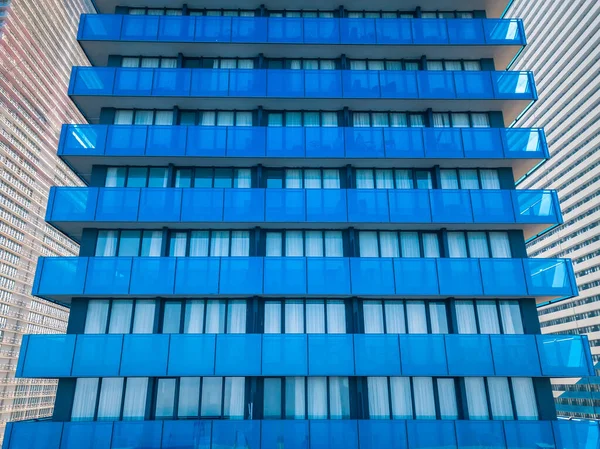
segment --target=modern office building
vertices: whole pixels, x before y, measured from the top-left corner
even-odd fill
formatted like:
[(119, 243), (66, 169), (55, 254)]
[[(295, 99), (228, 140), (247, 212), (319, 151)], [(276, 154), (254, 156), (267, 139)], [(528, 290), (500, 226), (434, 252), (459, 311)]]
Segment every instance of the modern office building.
[(557, 420), (550, 377), (584, 377), (593, 372), (586, 336), (541, 336), (536, 304), (577, 295), (571, 263), (565, 259), (527, 259), (525, 241), (562, 221), (555, 191), (515, 189), (515, 181), (549, 156), (543, 130), (506, 128), (537, 96), (532, 73), (504, 70), (526, 42), (521, 20), (499, 19), (508, 1), (424, 0), (404, 3), (401, 11), (387, 0), (365, 3), (352, 0), (342, 7), (330, 0), (276, 1), (264, 5), (243, 1), (96, 0), (100, 15), (82, 15), (78, 38), (94, 67), (74, 67), (68, 93), (92, 125), (63, 127), (57, 153), (88, 186), (53, 188), (49, 201), (47, 222), (81, 244), (79, 257), (40, 258), (32, 294), (71, 307), (67, 335), (28, 336), (20, 354), (17, 376), (59, 378), (55, 410), (51, 421), (11, 423), (6, 433), (5, 449), (307, 448), (352, 449), (459, 447), (579, 448), (598, 441), (598, 424)]
[(79, 13), (92, 10), (85, 1), (21, 0), (0, 0), (0, 429), (4, 429), (5, 422), (51, 415), (57, 380), (19, 379), (14, 378), (22, 334), (66, 332), (68, 309), (30, 296), (38, 256), (64, 256), (78, 254), (77, 246), (43, 221), (51, 185), (73, 185), (82, 183), (55, 154), (62, 123), (82, 123), (83, 117), (67, 96), (70, 68), (74, 64), (86, 64), (86, 59), (73, 34), (77, 28)]
[[(524, 179), (518, 186), (525, 189), (538, 188), (555, 188), (560, 198), (565, 223), (530, 243), (528, 248), (530, 257), (567, 257), (572, 259), (580, 296), (571, 300), (543, 307), (539, 310), (542, 332), (556, 334), (586, 334), (589, 338), (597, 375), (600, 371), (600, 266), (599, 241), (600, 209), (598, 195), (600, 140), (598, 133), (600, 106), (598, 91), (600, 86), (598, 50), (600, 45), (600, 2), (589, 0), (561, 3), (545, 2), (541, 0), (515, 0), (507, 15), (523, 18), (528, 34), (528, 46), (517, 60), (513, 69), (531, 69), (535, 72), (539, 96), (538, 102), (516, 123), (516, 127), (540, 126), (545, 128), (552, 158)], [(600, 419), (600, 377), (590, 378), (556, 379), (552, 381), (559, 415), (596, 419)]]

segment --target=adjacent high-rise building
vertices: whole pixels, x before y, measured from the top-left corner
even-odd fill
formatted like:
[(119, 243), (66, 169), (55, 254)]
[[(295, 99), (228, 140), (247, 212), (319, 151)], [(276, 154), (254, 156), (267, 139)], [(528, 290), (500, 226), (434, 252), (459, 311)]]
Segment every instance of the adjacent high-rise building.
[(51, 421), (10, 423), (4, 449), (173, 449), (191, 448), (314, 449), (578, 447), (583, 442), (597, 446), (598, 424), (557, 420), (550, 378), (589, 376), (594, 370), (586, 336), (541, 335), (536, 305), (578, 294), (570, 260), (527, 257), (525, 241), (562, 222), (556, 191), (515, 189), (515, 182), (549, 156), (541, 128), (507, 128), (538, 96), (532, 72), (504, 70), (527, 41), (521, 20), (499, 18), (509, 0), (424, 0), (399, 4), (386, 0), (340, 4), (329, 0), (273, 0), (262, 5), (251, 0), (95, 0), (100, 15), (83, 15), (77, 37), (94, 67), (74, 67), (68, 93), (91, 125), (64, 125), (57, 152), (87, 185), (51, 189), (47, 222), (81, 244), (78, 257), (40, 258), (32, 294), (71, 307), (67, 335), (26, 336), (16, 372), (20, 378), (59, 378), (56, 404)]
[(57, 380), (14, 379), (22, 334), (66, 332), (69, 311), (64, 307), (30, 296), (38, 256), (64, 256), (77, 254), (77, 246), (43, 221), (50, 186), (82, 184), (55, 154), (62, 123), (82, 123), (84, 118), (67, 96), (70, 68), (74, 64), (87, 64), (86, 59), (74, 36), (80, 13), (92, 11), (91, 4), (86, 0), (59, 1), (55, 0), (0, 0), (0, 423), (3, 430), (5, 422), (51, 416)]
[[(516, 61), (513, 70), (530, 69), (534, 71), (539, 92), (539, 100), (515, 123), (517, 127), (541, 126), (545, 128), (552, 158), (522, 180), (518, 187), (526, 189), (537, 188), (555, 189), (559, 196), (565, 223), (528, 244), (529, 257), (566, 257), (572, 259), (580, 297), (539, 308), (542, 333), (563, 334), (584, 334), (589, 337), (596, 374), (600, 373), (600, 256), (599, 248), (600, 212), (598, 185), (600, 178), (600, 137), (597, 130), (600, 119), (600, 100), (598, 94), (600, 87), (600, 3), (593, 0), (581, 0), (570, 2), (549, 2), (542, 0), (516, 0), (507, 13), (511, 16), (523, 18), (528, 34), (528, 46)], [(559, 415), (586, 418), (600, 419), (600, 377), (552, 380)]]

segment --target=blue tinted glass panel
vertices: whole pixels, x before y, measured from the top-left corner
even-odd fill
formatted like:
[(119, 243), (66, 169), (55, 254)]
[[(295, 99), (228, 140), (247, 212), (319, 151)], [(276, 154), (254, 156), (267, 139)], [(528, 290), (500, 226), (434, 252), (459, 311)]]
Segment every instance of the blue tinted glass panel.
[(514, 223), (515, 219), (513, 208), (513, 203), (510, 190), (471, 190), (471, 198), (473, 210), (473, 218), (476, 223)]
[(82, 15), (82, 21), (80, 25), (79, 38), (81, 40), (118, 40), (120, 37), (122, 20), (123, 16), (112, 14), (101, 15), (91, 14)]
[(224, 222), (260, 222), (264, 221), (265, 213), (265, 190), (259, 189), (226, 189), (224, 199)]
[(178, 68), (179, 69), (157, 69), (154, 74), (153, 83), (152, 94), (156, 96), (188, 96), (190, 92), (191, 70)]
[(289, 97), (302, 98), (305, 94), (305, 78), (303, 70), (268, 70), (267, 74), (268, 80), (268, 88), (267, 92), (268, 96), (279, 97)]
[(501, 133), (506, 157), (517, 158), (530, 158), (549, 157), (547, 146), (545, 140), (543, 131), (538, 129), (515, 129), (509, 129), (501, 130)]
[(231, 70), (229, 75), (230, 79), (229, 92), (229, 96), (256, 97), (262, 97), (266, 96), (266, 70), (246, 69), (238, 69), (236, 70)]
[(310, 430), (310, 449), (358, 449), (358, 436), (357, 421), (345, 420), (309, 420)]
[(425, 152), (427, 157), (436, 158), (460, 158), (464, 157), (463, 145), (462, 140), (461, 130), (457, 128), (428, 128), (423, 129), (425, 146)]
[(353, 258), (350, 260), (351, 266), (351, 276), (352, 294), (373, 296), (376, 295), (394, 295), (395, 291), (393, 265), (392, 259), (358, 258)]
[(139, 16), (133, 15), (127, 15), (123, 17), (123, 23), (121, 33), (121, 40), (148, 41), (152, 41), (156, 40), (158, 33), (159, 17), (155, 16), (143, 15)]
[(420, 158), (424, 157), (424, 149), (423, 132), (421, 129), (413, 128), (384, 128), (384, 134), (385, 152), (387, 158)]
[(114, 89), (113, 94), (119, 96), (152, 96), (152, 86), (155, 73), (155, 69), (125, 68), (118, 68), (116, 71)]
[(191, 90), (191, 97), (218, 97), (227, 96), (229, 92), (229, 70), (204, 69), (192, 69)]
[(138, 218), (138, 213), (140, 194), (140, 189), (134, 188), (104, 188), (99, 189), (97, 209), (96, 210), (96, 221), (124, 222), (129, 221), (135, 222)]
[(513, 19), (488, 19), (483, 21), (486, 42), (489, 44), (496, 44), (500, 43), (505, 44), (525, 44), (525, 41), (522, 30), (523, 26), (521, 20)]
[(141, 190), (140, 208), (138, 218), (139, 222), (179, 222), (181, 218), (182, 189), (164, 188), (145, 188)]
[(555, 443), (552, 430), (552, 423), (547, 421), (506, 421), (504, 424), (505, 435), (507, 447), (511, 449), (525, 449), (540, 448), (544, 447), (551, 448), (555, 447)]
[[(305, 138), (305, 128), (301, 127), (294, 128), (292, 127), (267, 127), (266, 155), (269, 157), (300, 158), (304, 158), (306, 145)], [(256, 128), (256, 132), (263, 132), (262, 128)]]
[(311, 222), (345, 222), (348, 220), (347, 215), (347, 194), (345, 189), (309, 189), (305, 190), (306, 198), (306, 221)]
[(66, 377), (70, 376), (71, 372), (76, 335), (73, 334), (69, 335), (30, 335), (26, 355), (24, 358), (23, 373), (23, 377), (38, 377), (42, 378), (61, 377)]
[(462, 19), (449, 19), (447, 21), (449, 42), (452, 44), (475, 45), (485, 44), (485, 40), (482, 20), (475, 19), (466, 21)]
[(162, 429), (163, 421), (145, 421), (143, 422), (114, 422), (114, 428), (111, 449), (161, 449)]
[(599, 437), (600, 438), (598, 422), (556, 421), (552, 423), (554, 432), (556, 445), (556, 449), (596, 449), (598, 446)]
[(191, 156), (214, 157), (221, 156), (225, 156), (227, 145), (227, 127), (221, 127), (189, 126), (188, 129), (188, 134), (186, 150), (186, 155)]
[(481, 274), (483, 285), (483, 291), (486, 296), (521, 296), (525, 295), (527, 290), (523, 271), (523, 267), (521, 259), (480, 259)]
[(182, 334), (171, 334), (167, 375), (172, 376), (209, 376), (214, 375), (215, 361), (215, 335)]
[(316, 127), (312, 128), (310, 127), (305, 129), (306, 137), (306, 157), (311, 158), (345, 158), (345, 145), (344, 128), (340, 127)]
[(357, 127), (346, 128), (346, 157), (351, 158), (381, 158), (385, 157), (384, 143), (383, 138), (383, 128), (371, 128), (367, 127), (363, 128)]
[(148, 137), (146, 149), (146, 155), (155, 156), (184, 156), (186, 149), (187, 132), (188, 126), (152, 126), (148, 128)]
[(495, 369), (495, 374), (499, 376), (525, 376), (538, 377), (541, 375), (539, 359), (536, 344), (535, 336), (531, 335), (491, 335), (491, 342), (492, 352)]
[(448, 42), (447, 27), (447, 20), (433, 19), (421, 19), (417, 20), (411, 20), (413, 35), (414, 44), (443, 44)]
[(407, 440), (406, 421), (363, 420), (358, 422), (359, 426), (359, 445), (361, 449), (407, 449)]
[(451, 421), (407, 421), (408, 444), (410, 449), (455, 449), (457, 446), (456, 439), (455, 424)]
[(210, 449), (211, 445), (211, 431), (212, 425), (211, 421), (197, 421), (165, 421), (162, 436), (162, 449)]
[(441, 295), (460, 296), (468, 296), (475, 295), (479, 296), (483, 294), (483, 290), (480, 267), (478, 259), (450, 259), (437, 259), (438, 273), (439, 277), (440, 291)]
[(463, 129), (461, 130), (464, 147), (464, 153), (466, 158), (497, 158), (499, 159), (505, 157), (503, 151), (503, 146), (500, 129), (494, 128), (487, 128), (485, 129)]
[(116, 126), (109, 126), (106, 147), (106, 155), (123, 156), (139, 156), (144, 155), (146, 150), (148, 126), (135, 126), (120, 125)]
[(260, 421), (238, 421), (232, 420), (230, 421), (214, 421), (212, 433), (212, 449), (223, 448), (260, 448)]
[(309, 449), (309, 443), (308, 421), (300, 420), (278, 420), (274, 421), (262, 421), (262, 430), (261, 449)]
[(389, 222), (389, 212), (388, 195), (387, 190), (362, 190), (350, 189), (347, 191), (348, 197), (348, 217), (351, 222), (378, 222), (382, 223)]
[(264, 294), (294, 295), (297, 294), (301, 295), (307, 293), (306, 259), (294, 257), (268, 257), (264, 259), (265, 280), (264, 278)]
[(404, 296), (413, 295), (417, 296), (428, 295), (433, 295), (437, 296), (439, 293), (439, 287), (436, 263), (436, 259), (414, 258), (398, 258), (394, 260), (394, 270), (396, 294)]
[(516, 72), (503, 71), (499, 72), (491, 72), (492, 82), (495, 98), (510, 99), (534, 99), (536, 96), (533, 78), (530, 72)]
[[(420, 71), (416, 73), (420, 98), (441, 99), (447, 99), (456, 98), (456, 93), (454, 83), (453, 72), (447, 71)], [(428, 19), (423, 19), (415, 22), (423, 22)]]
[(219, 294), (237, 294), (246, 295), (257, 294), (259, 295), (263, 293), (263, 259), (259, 258), (232, 257), (221, 259), (221, 274), (219, 282)]
[(305, 96), (308, 98), (342, 98), (342, 79), (341, 72), (336, 70), (328, 71), (312, 70), (305, 72)]
[(472, 208), (469, 191), (465, 190), (429, 190), (432, 210), (432, 218), (435, 223), (472, 223), (473, 219)]
[(223, 189), (201, 189), (197, 188), (191, 189), (183, 189), (181, 216), (182, 222), (219, 222), (223, 221), (224, 202), (224, 193)]
[(340, 19), (341, 43), (346, 44), (363, 44), (376, 43), (375, 20), (371, 19), (355, 18), (348, 19)]
[(399, 345), (398, 336), (394, 335), (362, 335), (354, 334), (356, 376), (398, 376), (401, 374)]
[(329, 44), (336, 44), (340, 42), (340, 23), (339, 19), (325, 18), (304, 18), (304, 43)]
[(73, 68), (72, 78), (74, 76), (74, 83), (72, 80), (71, 83), (69, 94), (84, 95), (109, 95), (113, 93), (113, 86), (115, 79), (115, 68), (83, 67)]
[(158, 40), (161, 41), (188, 42), (194, 41), (195, 29), (195, 17), (185, 16), (179, 16), (175, 17), (171, 16), (164, 16), (160, 18), (158, 34)]
[(446, 375), (448, 374), (444, 336), (440, 335), (400, 335), (400, 349), (402, 369), (403, 376), (424, 376)]
[[(380, 98), (380, 90), (379, 71), (374, 71), (352, 70), (350, 71), (342, 71), (343, 89), (343, 94), (344, 98)], [(366, 19), (359, 19), (362, 23)]]
[(232, 17), (232, 25), (231, 42), (267, 42), (267, 18), (247, 17)]
[(564, 296), (577, 295), (577, 289), (573, 287), (574, 283), (572, 268), (569, 261), (562, 259), (523, 259), (525, 273), (528, 292), (530, 296), (545, 296), (549, 295)]
[(85, 282), (85, 291), (86, 295), (125, 295), (129, 293), (132, 259), (127, 257), (98, 257), (98, 258), (89, 258), (87, 274)]
[(485, 71), (463, 72), (455, 71), (453, 74), (455, 81), (457, 96), (458, 98), (481, 99), (494, 98), (490, 73)]
[(231, 335), (217, 335), (215, 374), (227, 376), (249, 376), (261, 374), (261, 349), (262, 339), (260, 334)]
[(473, 421), (456, 421), (456, 427), (458, 446), (459, 449), (470, 449), (476, 447), (482, 448), (483, 447), (491, 449), (505, 449), (506, 447), (502, 422), (486, 421), (477, 422)]
[(412, 35), (411, 20), (401, 19), (375, 19), (376, 27), (377, 43), (382, 44), (389, 44), (404, 45), (412, 43)]
[(417, 84), (416, 72), (390, 71), (381, 71), (379, 74), (379, 78), (381, 89), (381, 98), (400, 98), (405, 99), (414, 98), (418, 98), (419, 94)]
[(123, 351), (120, 376), (164, 376), (167, 372), (167, 363), (169, 347), (169, 334), (135, 334), (133, 335), (125, 335), (123, 343)]
[(59, 154), (64, 155), (104, 155), (108, 127), (100, 125), (63, 125), (61, 133), (61, 138)]
[(214, 295), (218, 294), (219, 288), (220, 262), (220, 258), (202, 257), (193, 257), (191, 258), (179, 258), (176, 265), (175, 292), (176, 295)]
[(489, 335), (445, 335), (449, 375), (472, 376), (481, 376), (494, 375), (494, 370)]
[(570, 377), (585, 376), (589, 375), (590, 371), (588, 364), (586, 352), (589, 351), (586, 340), (579, 336), (566, 336), (536, 335), (542, 370), (542, 375), (547, 376), (565, 376)]
[(52, 210), (50, 214), (46, 214), (49, 221), (93, 221), (95, 212), (98, 195), (98, 189), (94, 188), (79, 187), (59, 188), (53, 187), (50, 193), (54, 195)]
[(231, 17), (221, 17), (202, 16), (196, 17), (195, 40), (199, 42), (229, 42), (231, 39), (232, 26)]
[(43, 258), (43, 265), (38, 265), (37, 271), (41, 271), (37, 294), (41, 296), (53, 294), (59, 295), (64, 294), (74, 295), (83, 294), (88, 258)]
[(305, 376), (308, 374), (307, 345), (307, 335), (283, 335), (263, 335), (263, 341), (262, 364), (262, 376)]
[(266, 140), (265, 129), (263, 128), (245, 127), (229, 127), (227, 131), (227, 156), (244, 157), (264, 157), (265, 155)]
[(90, 449), (110, 449), (110, 445), (113, 425), (112, 423), (88, 422), (65, 422), (62, 435), (61, 449), (79, 449), (83, 448)]
[(303, 18), (279, 18), (271, 17), (268, 21), (268, 41), (272, 43), (303, 43)]
[(123, 335), (78, 335), (75, 350), (75, 356), (73, 362), (72, 376), (77, 377), (95, 376), (98, 377), (115, 377), (119, 375), (120, 364), (123, 339)]
[(175, 272), (176, 258), (139, 257), (133, 259), (130, 294), (153, 295), (168, 295), (173, 294), (174, 290)]
[[(10, 437), (10, 449), (58, 449), (60, 445), (61, 433), (63, 424), (59, 422), (16, 422), (11, 424), (12, 430)], [(7, 437), (3, 447), (9, 447)]]
[(350, 376), (354, 375), (354, 366), (353, 335), (322, 335), (312, 334), (308, 336), (308, 349), (309, 375), (314, 376)]
[(516, 190), (512, 192), (515, 210), (515, 215), (518, 223), (560, 223), (559, 214), (556, 209), (557, 199), (554, 191), (538, 191)]
[(390, 190), (388, 193), (389, 197), (390, 217), (390, 222), (397, 223), (431, 223), (432, 218), (429, 192), (426, 190)]
[(351, 293), (350, 282), (350, 272), (349, 259), (345, 258), (307, 258), (307, 271), (308, 295), (348, 295)]
[(306, 221), (305, 189), (266, 189), (266, 221), (271, 222), (302, 222)]

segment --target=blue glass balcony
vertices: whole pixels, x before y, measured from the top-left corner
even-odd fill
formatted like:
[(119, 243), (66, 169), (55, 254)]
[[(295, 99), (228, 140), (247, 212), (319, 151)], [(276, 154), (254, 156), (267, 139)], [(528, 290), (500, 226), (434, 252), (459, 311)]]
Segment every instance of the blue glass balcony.
[(317, 223), (331, 225), (368, 223), (389, 224), (463, 224), (467, 227), (481, 229), (483, 224), (503, 224), (506, 228), (523, 229), (526, 239), (562, 222), (556, 191), (498, 190), (450, 190), (298, 189), (223, 189), (58, 187), (51, 190), (46, 220), (77, 241), (84, 227), (113, 229), (116, 223), (135, 223), (137, 228), (155, 228), (169, 222), (173, 226), (207, 225), (230, 223), (243, 223), (257, 226), (263, 223)]
[[(74, 297), (125, 297), (131, 295), (138, 297), (175, 296), (197, 297), (239, 295), (291, 296), (299, 294), (318, 297), (371, 296), (443, 298), (452, 297), (536, 297), (540, 302), (578, 294), (570, 260), (563, 259), (449, 259), (323, 258), (291, 258), (287, 259), (250, 257), (212, 258), (128, 258), (41, 257), (38, 263), (33, 290), (34, 295), (66, 304)], [(382, 284), (373, 289), (373, 279), (380, 279)], [(502, 276), (503, 283), (498, 281), (499, 272)], [(307, 273), (304, 278), (298, 273)]]
[[(299, 335), (221, 334), (183, 334), (81, 335), (69, 334), (60, 336), (46, 335), (25, 336), (16, 376), (26, 378), (57, 378), (91, 376), (163, 376), (168, 375), (203, 376), (322, 376), (329, 375), (352, 376), (483, 376), (574, 377), (587, 376), (594, 373), (587, 336), (495, 335), (410, 335), (322, 334)], [(427, 363), (415, 353), (423, 349), (434, 349), (426, 354)], [(87, 354), (92, 337), (95, 350)], [(96, 360), (101, 354), (108, 355), (105, 361)], [(49, 366), (48, 357), (56, 357)]]
[(116, 160), (135, 157), (135, 164), (146, 165), (165, 164), (167, 157), (171, 162), (190, 158), (217, 158), (222, 158), (223, 164), (229, 164), (233, 158), (243, 158), (248, 164), (261, 163), (272, 164), (273, 158), (299, 159), (304, 164), (316, 163), (312, 159), (326, 158), (339, 160), (340, 165), (368, 159), (373, 166), (389, 163), (389, 158), (406, 162), (433, 158), (441, 164), (456, 164), (458, 159), (477, 159), (480, 167), (511, 166), (516, 178), (520, 178), (549, 156), (545, 135), (542, 129), (456, 128), (309, 128), (242, 127), (85, 125), (63, 125), (58, 151), (58, 155), (82, 177), (88, 180), (92, 164), (104, 164), (103, 156), (108, 156)]
[[(363, 99), (386, 99), (379, 105), (373, 104), (372, 108), (405, 110), (413, 108), (424, 109), (431, 106), (431, 101), (436, 100), (437, 107), (453, 110), (502, 110), (506, 123), (511, 123), (521, 111), (538, 98), (532, 72), (381, 71), (325, 70), (204, 69), (162, 69), (95, 67), (74, 67), (70, 78), (69, 93), (86, 117), (99, 117), (100, 107), (124, 107), (123, 97), (137, 97), (136, 103), (139, 107), (169, 109), (175, 106), (186, 107), (195, 99), (203, 98), (205, 107), (237, 105), (243, 97), (245, 107), (252, 109), (260, 105), (271, 108), (281, 107), (289, 97), (304, 102), (312, 108), (327, 108), (360, 107)], [(473, 102), (481, 100), (482, 104), (478, 106)]]

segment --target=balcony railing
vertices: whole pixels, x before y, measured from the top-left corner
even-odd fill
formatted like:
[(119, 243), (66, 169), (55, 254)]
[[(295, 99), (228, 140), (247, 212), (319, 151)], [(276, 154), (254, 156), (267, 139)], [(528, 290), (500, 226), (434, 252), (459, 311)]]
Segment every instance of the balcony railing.
[(467, 376), (580, 377), (594, 374), (587, 336), (517, 335), (380, 335), (350, 334), (322, 335), (200, 334), (69, 335), (32, 335), (24, 337), (16, 377), (34, 378), (160, 376)]
[(218, 98), (228, 97), (275, 98), (326, 98), (373, 99), (467, 100), (534, 100), (538, 97), (531, 72), (443, 71), (374, 71), (334, 70), (275, 70), (253, 69), (162, 69), (98, 67), (73, 67), (68, 94), (76, 96), (171, 97)]
[(202, 297), (213, 296), (293, 296), (342, 297), (346, 296), (377, 297), (534, 297), (542, 300), (578, 295), (570, 259), (494, 259), (358, 258), (327, 258), (193, 257), (187, 258), (161, 257), (40, 257), (33, 289), (33, 295), (61, 302), (69, 301), (72, 296), (146, 297), (167, 296)]
[(477, 190), (415, 189), (395, 190), (373, 189), (271, 189), (137, 188), (53, 187), (50, 194), (46, 220), (57, 227), (70, 223), (140, 223), (333, 223), (456, 224), (499, 224), (551, 226), (562, 222), (556, 191), (502, 190)]
[(506, 421), (352, 420), (271, 420), (267, 421), (251, 420), (194, 420), (99, 422), (53, 422), (48, 420), (37, 422), (16, 422), (7, 424), (4, 449), (79, 449), (83, 448), (114, 449), (135, 448), (156, 449), (207, 448), (241, 448), (264, 449), (292, 448), (313, 449), (401, 449), (453, 448), (460, 449), (483, 448), (508, 449), (539, 448), (566, 448), (589, 449), (596, 448), (600, 442), (598, 422), (578, 421)]
[(59, 156), (97, 156), (118, 157), (141, 156), (153, 157), (244, 158), (275, 158), (340, 159), (342, 163), (347, 159), (492, 159), (528, 159), (538, 161), (549, 157), (545, 135), (542, 129), (496, 128), (364, 128), (322, 127), (236, 127), (108, 125), (63, 125), (58, 152)]
[(517, 19), (357, 19), (231, 17), (97, 15), (83, 15), (79, 26), (78, 39), (82, 41), (97, 41), (174, 42), (302, 44), (350, 44), (363, 45), (368, 44), (391, 45), (504, 45), (522, 46), (526, 44), (522, 21)]

